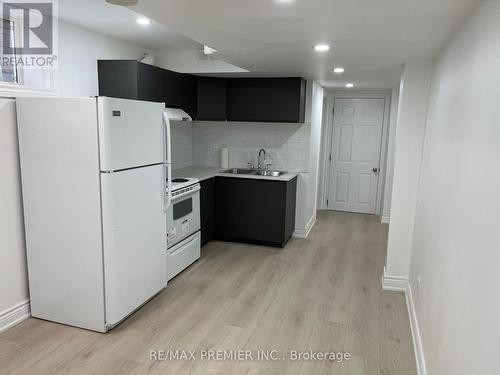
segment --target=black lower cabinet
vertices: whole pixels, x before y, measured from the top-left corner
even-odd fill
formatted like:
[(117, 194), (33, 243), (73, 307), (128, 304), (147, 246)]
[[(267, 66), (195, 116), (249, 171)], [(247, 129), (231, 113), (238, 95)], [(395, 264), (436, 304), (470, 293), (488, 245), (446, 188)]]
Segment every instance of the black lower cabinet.
[(215, 232), (215, 192), (214, 177), (200, 182), (201, 187), (200, 196), (200, 208), (201, 230), (201, 245), (204, 245), (208, 242), (214, 238)]
[(283, 247), (292, 235), (295, 227), (295, 216), (297, 177), (288, 182), (259, 179), (252, 179), (225, 177), (215, 177), (215, 194), (216, 206), (215, 213), (216, 221), (215, 236), (217, 240), (253, 243), (279, 247)]

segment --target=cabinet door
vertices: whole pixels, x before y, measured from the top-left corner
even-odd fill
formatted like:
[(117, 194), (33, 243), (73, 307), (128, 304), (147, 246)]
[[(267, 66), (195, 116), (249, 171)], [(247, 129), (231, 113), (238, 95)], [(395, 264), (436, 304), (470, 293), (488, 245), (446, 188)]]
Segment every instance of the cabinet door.
[(138, 99), (138, 65), (137, 61), (131, 60), (98, 60), (98, 77), (99, 95), (104, 96), (128, 99)]
[(197, 77), (192, 75), (186, 74), (182, 74), (181, 93), (181, 108), (185, 110), (194, 120), (197, 114)]
[(196, 84), (196, 77), (187, 74), (183, 74), (163, 69), (163, 77), (161, 82), (164, 90), (164, 101), (168, 107), (180, 108), (187, 112), (192, 118), (196, 118), (196, 103), (197, 99), (196, 92), (197, 89)]
[(226, 177), (216, 177), (216, 238), (228, 240), (241, 240), (281, 245), (285, 240), (286, 194), (286, 182)]
[(204, 245), (209, 241), (213, 239), (215, 232), (215, 191), (214, 178), (201, 181), (200, 204), (201, 228), (201, 244)]
[(218, 78), (199, 77), (197, 83), (197, 98), (198, 102), (197, 115), (197, 120), (216, 121), (224, 121), (226, 118), (226, 79)]
[(227, 83), (227, 119), (231, 121), (249, 121), (272, 122), (304, 122), (305, 116), (305, 93), (306, 83), (304, 79), (300, 78), (244, 78), (242, 79), (229, 79)]
[(147, 64), (141, 63), (137, 63), (138, 75), (138, 99), (147, 101), (160, 102), (165, 102), (165, 87), (163, 83), (163, 69)]
[(182, 74), (132, 60), (98, 60), (99, 95), (103, 96), (159, 102), (164, 102), (167, 106), (177, 108), (182, 108), (194, 118), (196, 117), (197, 99), (197, 77), (187, 74)]

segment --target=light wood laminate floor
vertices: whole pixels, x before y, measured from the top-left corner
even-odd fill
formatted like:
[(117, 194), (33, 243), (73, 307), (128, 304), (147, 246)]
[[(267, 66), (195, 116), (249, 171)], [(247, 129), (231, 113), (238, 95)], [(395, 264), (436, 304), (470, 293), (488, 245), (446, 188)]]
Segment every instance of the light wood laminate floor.
[[(416, 370), (409, 323), (403, 294), (382, 291), (381, 284), (388, 227), (379, 223), (378, 217), (329, 211), (319, 213), (317, 222), (308, 239), (292, 239), (284, 249), (218, 242), (211, 242), (203, 248), (201, 259), (169, 283), (166, 289), (118, 327), (106, 334), (101, 334), (35, 319), (29, 319), (0, 335), (0, 374), (288, 374), (386, 375), (391, 374), (416, 375)], [(350, 352), (352, 359), (341, 364), (327, 361), (150, 361), (150, 350), (195, 350), (199, 359), (200, 350), (277, 350), (286, 357), (290, 350), (339, 351)]]

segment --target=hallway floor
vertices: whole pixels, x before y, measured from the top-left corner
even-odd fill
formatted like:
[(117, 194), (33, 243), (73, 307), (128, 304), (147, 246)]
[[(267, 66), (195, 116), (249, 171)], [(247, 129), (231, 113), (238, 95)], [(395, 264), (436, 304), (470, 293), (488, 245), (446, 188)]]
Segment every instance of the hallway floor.
[[(284, 249), (218, 242), (211, 242), (202, 249), (202, 258), (169, 283), (168, 287), (123, 323), (106, 335), (35, 319), (29, 319), (0, 335), (0, 374), (266, 374), (417, 375), (409, 323), (404, 294), (382, 291), (381, 285), (387, 238), (387, 225), (380, 224), (377, 216), (321, 211), (308, 240), (292, 238)], [(286, 360), (270, 361), (218, 361), (200, 360), (201, 350), (240, 350), (264, 350), (275, 351)], [(353, 357), (342, 363), (327, 361), (289, 361), (289, 350), (347, 352)], [(195, 350), (196, 360), (152, 361), (149, 354), (153, 350)]]

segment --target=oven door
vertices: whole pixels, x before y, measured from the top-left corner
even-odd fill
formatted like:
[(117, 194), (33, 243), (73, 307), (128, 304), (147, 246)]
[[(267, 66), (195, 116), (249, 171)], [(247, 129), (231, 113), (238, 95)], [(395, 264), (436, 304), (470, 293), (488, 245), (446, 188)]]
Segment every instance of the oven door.
[(171, 205), (167, 213), (167, 247), (170, 248), (186, 238), (200, 230), (200, 207), (199, 188), (196, 189), (177, 196), (173, 197)]

